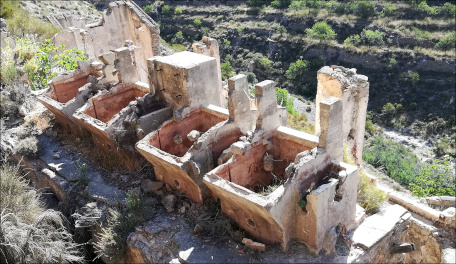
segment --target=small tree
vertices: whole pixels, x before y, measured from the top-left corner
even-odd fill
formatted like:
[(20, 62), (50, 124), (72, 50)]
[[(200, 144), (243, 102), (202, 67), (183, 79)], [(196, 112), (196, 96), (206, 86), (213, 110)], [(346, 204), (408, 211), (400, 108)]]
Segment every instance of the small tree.
[(148, 14), (152, 12), (153, 8), (152, 5), (146, 5), (143, 10), (144, 10), (144, 12), (148, 13)]
[(182, 14), (182, 10), (181, 9), (177, 7), (174, 11), (174, 15), (181, 15)]
[(375, 13), (375, 6), (369, 1), (360, 1), (359, 3), (358, 1), (357, 11), (357, 15), (365, 19), (366, 19), (374, 15)]
[(336, 34), (332, 29), (330, 25), (329, 25), (325, 22), (318, 22), (314, 24), (314, 26), (310, 29), (306, 29), (306, 34), (307, 36), (312, 38), (316, 38), (320, 40), (330, 40), (335, 38)]
[(298, 77), (303, 75), (308, 69), (308, 61), (299, 59), (295, 63), (291, 63), (287, 71), (286, 70), (286, 75), (288, 79), (295, 79)]
[(234, 70), (229, 61), (227, 61), (223, 63), (222, 62), (221, 67), (222, 79), (225, 80), (235, 75), (233, 73)]
[(288, 111), (291, 115), (292, 114), (296, 111), (293, 109), (294, 103), (294, 98), (290, 97), (288, 91), (279, 87), (276, 87), (277, 104), (281, 106), (283, 106), (287, 108), (287, 113)]
[(201, 20), (197, 19), (196, 18), (193, 22), (193, 23), (196, 28), (200, 28), (202, 23)]
[(446, 37), (440, 40), (435, 46), (436, 49), (441, 50), (448, 50), (452, 48), (455, 48), (456, 38), (456, 31), (454, 31), (451, 33)]
[(164, 5), (162, 8), (161, 13), (164, 15), (169, 15), (171, 11), (170, 7), (168, 5)]
[(360, 39), (363, 44), (370, 46), (380, 45), (383, 44), (383, 39), (384, 33), (381, 32), (377, 30), (374, 31), (366, 29), (363, 29), (362, 33), (360, 35)]

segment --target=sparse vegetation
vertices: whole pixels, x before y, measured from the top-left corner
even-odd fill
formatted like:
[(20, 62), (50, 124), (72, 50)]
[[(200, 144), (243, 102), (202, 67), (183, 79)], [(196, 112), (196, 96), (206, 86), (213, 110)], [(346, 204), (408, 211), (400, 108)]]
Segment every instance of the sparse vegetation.
[(36, 137), (34, 136), (28, 136), (28, 137), (21, 139), (18, 143), (16, 147), (16, 150), (17, 154), (28, 157), (32, 157), (37, 155), (39, 149), (38, 144), (39, 143)]
[(73, 242), (72, 234), (68, 232), (68, 222), (64, 216), (60, 213), (52, 210), (45, 210), (37, 192), (29, 186), (24, 176), (21, 172), (19, 165), (12, 165), (3, 160), (1, 166), (1, 175), (2, 177), (0, 190), (2, 199), (0, 199), (1, 211), (0, 253), (4, 262), (9, 263), (84, 263), (84, 257), (77, 244)]
[(293, 113), (288, 115), (287, 122), (288, 127), (304, 132), (311, 134), (314, 134), (315, 130), (315, 127), (313, 123), (309, 122), (308, 123), (307, 116), (305, 113), (299, 113), (295, 112)]

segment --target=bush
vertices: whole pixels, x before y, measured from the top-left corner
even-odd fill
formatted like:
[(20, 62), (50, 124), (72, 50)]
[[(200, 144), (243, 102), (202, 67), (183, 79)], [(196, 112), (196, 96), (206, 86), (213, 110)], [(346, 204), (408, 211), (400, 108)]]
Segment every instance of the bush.
[(278, 8), (276, 9), (280, 8), (283, 9), (283, 8), (287, 8), (291, 4), (291, 0), (275, 0), (271, 3), (271, 7)]
[(238, 27), (237, 30), (238, 35), (242, 35), (244, 28), (245, 27)]
[(384, 33), (381, 32), (377, 30), (374, 31), (366, 29), (363, 29), (363, 30), (360, 35), (360, 39), (361, 43), (370, 46), (375, 46), (382, 45), (383, 43), (383, 41)]
[(445, 13), (450, 16), (454, 17), (456, 14), (456, 5), (448, 2), (446, 2), (441, 10), (441, 13)]
[(263, 4), (263, 0), (248, 0), (247, 3), (249, 6), (254, 7), (259, 7), (263, 6), (264, 2)]
[(367, 132), (371, 135), (375, 135), (376, 131), (376, 129), (373, 123), (371, 122), (373, 121), (367, 120), (366, 119), (365, 127)]
[(277, 87), (276, 88), (277, 104), (281, 106), (283, 106), (287, 108), (287, 112), (291, 114), (292, 114), (296, 111), (293, 109), (294, 103), (294, 98), (289, 96), (288, 90)]
[(30, 157), (36, 156), (38, 152), (38, 141), (36, 137), (32, 136), (23, 139), (19, 141), (15, 149), (17, 153), (23, 156)]
[(283, 26), (279, 26), (277, 30), (278, 33), (282, 35), (283, 34), (287, 32), (285, 27)]
[(82, 61), (86, 60), (85, 52), (75, 49), (65, 50), (52, 57), (51, 56), (65, 47), (62, 43), (58, 48), (50, 43), (50, 39), (46, 39), (37, 49), (35, 57), (25, 63), (24, 67), (29, 79), (31, 83), (32, 89), (37, 90), (47, 88), (49, 80), (50, 80), (56, 76), (58, 71), (71, 71), (77, 69), (77, 61)]
[(177, 7), (174, 11), (174, 15), (181, 15), (182, 14), (182, 10), (181, 9)]
[(14, 51), (8, 46), (6, 47), (1, 49), (1, 81), (6, 84), (11, 84), (17, 80), (19, 76), (17, 72), (16, 67), (14, 56)]
[(356, 14), (362, 18), (366, 19), (374, 15), (375, 13), (375, 8), (374, 4), (369, 1), (359, 1), (358, 3), (357, 10)]
[(435, 45), (435, 49), (442, 50), (447, 50), (455, 48), (456, 38), (456, 31), (454, 31), (451, 33), (446, 37), (442, 39)]
[(413, 195), (421, 197), (426, 196), (436, 195), (440, 196), (442, 195), (455, 196), (456, 192), (454, 188), (456, 184), (456, 178), (451, 164), (455, 161), (448, 157), (443, 161), (439, 160), (434, 160), (432, 164), (424, 164), (421, 169), (414, 181), (410, 183), (411, 190)]
[(288, 115), (287, 122), (287, 126), (294, 129), (307, 133), (312, 134), (315, 132), (315, 127), (313, 123), (309, 122), (308, 123), (307, 116), (305, 113), (299, 113), (295, 111), (294, 112)]
[(153, 11), (153, 6), (151, 5), (147, 5), (143, 8), (144, 12), (145, 12), (149, 14)]
[(169, 15), (171, 11), (170, 7), (168, 5), (164, 5), (161, 10), (161, 13), (164, 15)]
[(394, 58), (390, 58), (389, 61), (388, 68), (391, 68), (397, 64), (397, 60)]
[(196, 28), (200, 28), (202, 23), (201, 20), (197, 19), (196, 18), (193, 22), (193, 23)]
[(221, 64), (221, 67), (222, 79), (225, 80), (233, 76), (234, 76), (234, 70), (229, 61), (225, 61), (225, 62)]
[(437, 9), (428, 5), (426, 1), (423, 1), (418, 5), (417, 9), (421, 12), (425, 14), (431, 15), (435, 15), (438, 14)]
[(360, 36), (357, 34), (350, 36), (346, 39), (345, 39), (344, 43), (349, 46), (352, 45), (352, 46), (356, 46), (360, 45), (361, 41)]
[(252, 72), (250, 72), (246, 73), (247, 78), (248, 82), (248, 83), (253, 84), (257, 83), (259, 81), (256, 79), (256, 75)]
[(81, 251), (78, 250), (78, 245), (73, 242), (71, 233), (67, 232), (68, 222), (63, 215), (58, 212), (51, 210), (46, 211), (38, 193), (30, 187), (22, 174), (21, 174), (19, 165), (14, 166), (9, 164), (5, 160), (2, 162), (0, 174), (2, 178), (0, 182), (0, 192), (2, 199), (0, 199), (1, 222), (0, 225), (0, 249), (1, 259), (9, 263), (83, 263), (84, 259)]
[(295, 10), (300, 10), (304, 8), (306, 3), (305, 1), (292, 1), (289, 7), (290, 9)]
[(48, 22), (44, 22), (37, 18), (29, 15), (29, 13), (23, 10), (19, 7), (20, 9), (10, 18), (6, 19), (7, 26), (10, 31), (11, 35), (17, 38), (21, 38), (27, 35), (31, 35), (36, 34), (39, 39), (45, 39), (53, 37), (57, 33), (62, 29), (57, 28)]
[(288, 79), (295, 79), (300, 76), (301, 76), (308, 70), (309, 66), (308, 64), (309, 64), (307, 60), (302, 60), (300, 59), (295, 62), (290, 64), (290, 65), (287, 71), (286, 70), (286, 75)]
[(269, 59), (265, 58), (260, 58), (256, 60), (255, 61), (256, 66), (263, 70), (270, 70), (271, 66), (271, 61)]
[(388, 16), (392, 16), (396, 10), (396, 7), (392, 5), (388, 4), (385, 4), (383, 7), (383, 9), (380, 15), (382, 17)]
[(381, 207), (387, 200), (387, 194), (383, 191), (377, 188), (374, 183), (372, 183), (370, 178), (366, 174), (362, 169), (359, 174), (360, 175), (358, 184), (357, 195), (357, 203), (366, 210), (366, 213), (371, 214), (378, 212)]
[(389, 140), (386, 140), (377, 136), (370, 141), (368, 146), (365, 147), (363, 155), (363, 160), (368, 163), (376, 167), (383, 167), (387, 175), (399, 183), (405, 185), (407, 188), (413, 181), (414, 183), (417, 174), (420, 170), (420, 166), (418, 158), (406, 148)]
[(321, 40), (329, 40), (334, 39), (336, 35), (334, 31), (332, 29), (330, 25), (329, 25), (325, 22), (316, 22), (312, 28), (313, 29), (306, 29), (306, 34), (308, 37), (315, 38)]
[(419, 74), (417, 72), (409, 71), (408, 74), (409, 77), (411, 82), (414, 84), (418, 83), (420, 78), (419, 79)]
[(418, 41), (419, 42), (421, 42), (427, 39), (429, 39), (430, 35), (431, 34), (427, 31), (422, 31), (419, 29), (415, 27), (411, 27), (412, 30)]

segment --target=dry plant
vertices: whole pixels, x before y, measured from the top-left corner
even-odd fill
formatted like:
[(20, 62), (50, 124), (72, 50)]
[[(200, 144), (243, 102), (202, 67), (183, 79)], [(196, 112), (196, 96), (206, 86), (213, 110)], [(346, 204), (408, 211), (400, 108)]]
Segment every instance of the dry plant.
[(79, 245), (73, 242), (73, 238), (70, 232), (68, 232), (68, 222), (64, 216), (60, 213), (52, 210), (44, 210), (44, 206), (35, 190), (28, 186), (27, 181), (21, 173), (19, 165), (14, 166), (7, 163), (5, 158), (2, 162), (1, 171), (2, 178), (1, 183), (1, 216), (0, 249), (1, 259), (7, 263), (84, 263), (84, 258), (82, 253), (79, 249)]

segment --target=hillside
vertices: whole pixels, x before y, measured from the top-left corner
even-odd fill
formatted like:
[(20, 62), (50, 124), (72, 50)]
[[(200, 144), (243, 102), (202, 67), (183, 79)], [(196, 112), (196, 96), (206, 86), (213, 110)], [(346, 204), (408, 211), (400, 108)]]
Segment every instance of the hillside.
[[(450, 2), (434, 1), (428, 5), (410, 2), (362, 1), (355, 3), (344, 1), (276, 1), (280, 3), (286, 2), (284, 8), (273, 8), (270, 1), (156, 1), (144, 9), (160, 24), (162, 38), (171, 44), (180, 44), (188, 50), (191, 44), (205, 35), (218, 39), (221, 47), (222, 62), (229, 62), (236, 72), (253, 72), (257, 80), (272, 79), (292, 93), (311, 100), (315, 97), (316, 85), (315, 73), (323, 65), (337, 65), (357, 68), (360, 73), (368, 76), (370, 83), (369, 111), (371, 121), (412, 135), (423, 136), (439, 135), (448, 137), (455, 132), (455, 54), (454, 42), (448, 45), (448, 38), (453, 38), (455, 28), (454, 7)], [(307, 32), (315, 23), (325, 21), (335, 33), (334, 38), (326, 40), (308, 36)], [(389, 102), (394, 108), (388, 112)], [(367, 7), (360, 7), (361, 2), (366, 3)], [(445, 48), (442, 40), (447, 40)], [(295, 72), (289, 71), (291, 65)]]

